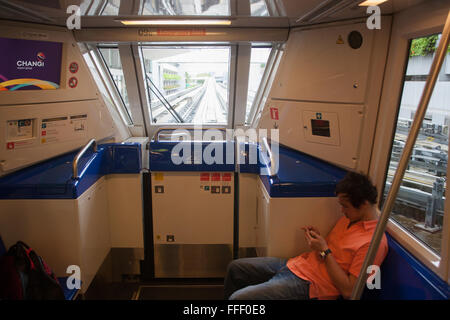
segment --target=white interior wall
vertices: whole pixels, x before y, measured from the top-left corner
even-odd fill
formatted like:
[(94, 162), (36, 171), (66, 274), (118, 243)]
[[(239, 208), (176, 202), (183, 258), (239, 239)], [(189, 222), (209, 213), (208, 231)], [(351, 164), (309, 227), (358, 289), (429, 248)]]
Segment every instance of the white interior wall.
[[(73, 33), (65, 28), (45, 26), (37, 24), (28, 24), (5, 21), (0, 21), (0, 37), (7, 38), (59, 42), (63, 43), (62, 55), (60, 88), (53, 90), (29, 90), (1, 91), (0, 96), (0, 176), (23, 167), (82, 147), (91, 138), (98, 140), (107, 138), (122, 141), (129, 136), (128, 130), (117, 115), (112, 114), (116, 111), (105, 104), (102, 97), (73, 37)], [(83, 133), (71, 131), (69, 123), (65, 123), (64, 133), (60, 133), (52, 143), (43, 142), (41, 128), (42, 119), (54, 117), (68, 117), (82, 114), (87, 115), (87, 126)], [(33, 119), (34, 124), (33, 137), (29, 139), (25, 145), (19, 148), (7, 149), (8, 143), (12, 139), (7, 137), (6, 125), (8, 120), (21, 120), (23, 119)], [(73, 62), (79, 63), (79, 71), (74, 74), (69, 71), (69, 66)], [(75, 76), (78, 80), (78, 85), (74, 88), (70, 88), (68, 84), (69, 79)]]
[[(267, 129), (279, 129), (280, 143), (348, 169), (367, 171), (369, 166), (371, 149), (377, 115), (391, 22), (391, 17), (382, 17), (381, 30), (369, 30), (363, 20), (336, 23), (294, 30), (290, 34), (283, 57), (258, 126)], [(328, 114), (331, 127), (336, 128), (329, 138), (325, 137), (311, 136), (310, 114), (320, 114), (320, 118)], [(348, 36), (351, 31), (358, 31), (362, 36), (362, 46), (358, 49), (351, 48), (348, 43)], [(276, 108), (278, 116), (272, 115), (271, 108)]]
[(143, 231), (142, 193), (142, 174), (113, 174), (107, 176), (107, 186), (108, 200), (107, 204), (109, 216), (111, 240), (111, 247), (116, 248), (144, 248)]

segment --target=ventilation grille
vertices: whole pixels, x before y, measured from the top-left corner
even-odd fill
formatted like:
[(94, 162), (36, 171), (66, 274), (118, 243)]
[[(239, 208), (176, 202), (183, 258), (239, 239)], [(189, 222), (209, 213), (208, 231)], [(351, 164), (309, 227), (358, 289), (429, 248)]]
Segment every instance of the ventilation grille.
[(21, 2), (26, 3), (27, 3), (38, 6), (50, 8), (55, 9), (61, 9), (60, 2), (59, 0), (44, 0), (46, 1), (38, 0), (21, 0)]
[(334, 15), (348, 8), (352, 7), (361, 2), (361, 0), (328, 0), (321, 3), (316, 7), (304, 15), (300, 17), (296, 20), (296, 23), (302, 23), (318, 21), (322, 20), (332, 15)]

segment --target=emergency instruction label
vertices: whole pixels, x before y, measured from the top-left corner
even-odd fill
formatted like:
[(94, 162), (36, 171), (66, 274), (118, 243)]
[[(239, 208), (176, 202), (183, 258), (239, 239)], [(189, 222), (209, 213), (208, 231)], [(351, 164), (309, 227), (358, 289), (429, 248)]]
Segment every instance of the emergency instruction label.
[(35, 141), (34, 126), (33, 127), (34, 121), (33, 119), (24, 119), (20, 120), (13, 120), (7, 121), (6, 149), (9, 150), (19, 149), (33, 146)]
[(57, 117), (42, 119), (41, 123), (40, 132), (40, 140), (41, 144), (46, 144), (53, 143), (62, 142), (84, 138), (87, 134), (87, 114), (81, 114), (77, 115), (74, 115)]
[(19, 120), (7, 121), (7, 140), (11, 141), (15, 141), (20, 140), (29, 139), (33, 138), (33, 120), (31, 119), (22, 119), (24, 120)]
[(69, 139), (70, 137), (71, 131), (70, 131), (68, 118), (66, 115), (61, 117), (56, 117), (52, 118), (42, 119), (40, 137), (41, 135), (41, 144), (44, 144), (58, 142)]

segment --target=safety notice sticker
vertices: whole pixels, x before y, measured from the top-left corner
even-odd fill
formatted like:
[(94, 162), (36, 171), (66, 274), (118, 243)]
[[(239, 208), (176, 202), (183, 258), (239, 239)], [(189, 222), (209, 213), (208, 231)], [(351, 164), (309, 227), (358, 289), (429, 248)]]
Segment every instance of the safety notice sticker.
[(210, 173), (208, 172), (204, 172), (200, 173), (200, 189), (204, 191), (209, 191), (210, 189), (209, 180), (210, 182)]
[(23, 141), (7, 142), (6, 145), (6, 149), (9, 150), (20, 149), (28, 147), (33, 146), (34, 140), (21, 140)]
[(40, 129), (40, 140), (41, 144), (46, 144), (58, 142), (62, 142), (80, 139), (85, 139), (88, 129), (87, 125), (88, 121), (88, 114), (77, 114), (75, 115), (65, 116), (42, 119)]
[(71, 77), (68, 82), (69, 87), (72, 88), (76, 88), (78, 84), (78, 79), (75, 77)]
[(270, 113), (272, 121), (273, 120), (279, 120), (279, 115), (278, 108), (270, 108)]
[(80, 115), (71, 115), (70, 118), (70, 124), (75, 132), (79, 132), (87, 130), (87, 114), (84, 114)]
[(69, 121), (67, 116), (63, 116), (61, 117), (56, 117), (52, 118), (42, 119), (40, 131), (41, 140), (41, 144), (45, 144), (55, 142), (59, 142), (63, 140), (67, 140), (71, 135), (71, 131), (69, 127)]
[(76, 62), (72, 62), (69, 66), (69, 71), (74, 74), (75, 72), (76, 74), (79, 68), (78, 63)]

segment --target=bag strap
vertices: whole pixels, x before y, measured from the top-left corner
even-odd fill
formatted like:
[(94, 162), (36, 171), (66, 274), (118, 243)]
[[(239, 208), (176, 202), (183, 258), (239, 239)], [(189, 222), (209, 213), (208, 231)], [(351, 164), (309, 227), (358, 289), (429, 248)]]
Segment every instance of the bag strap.
[(25, 259), (30, 270), (32, 270), (36, 269), (35, 263), (34, 263), (32, 258), (30, 257), (30, 253), (33, 251), (27, 244), (21, 241), (17, 241), (16, 244), (11, 247), (8, 251), (8, 255), (12, 255), (17, 257), (21, 257)]
[(18, 241), (17, 240), (16, 245), (20, 245), (26, 248), (26, 249), (30, 249), (30, 248), (27, 244), (22, 241)]

